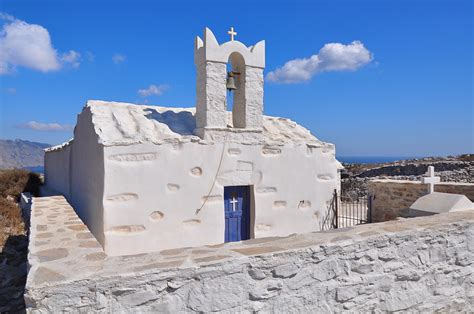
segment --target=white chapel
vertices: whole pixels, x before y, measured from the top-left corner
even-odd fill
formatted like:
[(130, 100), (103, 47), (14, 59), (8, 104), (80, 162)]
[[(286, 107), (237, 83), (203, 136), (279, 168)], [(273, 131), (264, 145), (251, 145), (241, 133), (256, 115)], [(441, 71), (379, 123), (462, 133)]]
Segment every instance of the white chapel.
[(237, 34), (231, 29), (231, 40), (220, 45), (211, 31), (206, 27), (203, 38), (196, 37), (194, 47), (194, 61), (197, 69), (196, 108), (174, 108), (105, 101), (89, 100), (78, 117), (73, 140), (49, 149), (45, 153), (45, 182), (48, 189), (64, 195), (101, 244), (108, 255), (129, 255), (175, 248), (217, 244), (226, 242), (319, 231), (335, 189), (340, 189), (339, 170), (341, 165), (335, 158), (335, 145), (319, 141), (308, 130), (289, 119), (264, 115), (264, 97), (265, 41), (248, 47), (233, 38)]

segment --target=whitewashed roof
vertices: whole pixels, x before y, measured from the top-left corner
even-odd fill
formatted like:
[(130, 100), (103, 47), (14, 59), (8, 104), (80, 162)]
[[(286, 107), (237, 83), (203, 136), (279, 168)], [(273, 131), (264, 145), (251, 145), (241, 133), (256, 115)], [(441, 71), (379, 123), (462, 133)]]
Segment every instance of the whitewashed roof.
[(45, 152), (57, 151), (67, 147), (71, 145), (73, 143), (73, 139), (71, 139), (63, 143), (53, 146), (49, 147), (44, 149)]
[[(159, 144), (171, 142), (204, 142), (198, 136), (194, 135), (195, 123), (195, 108), (177, 108), (141, 105), (125, 103), (90, 100), (85, 107), (90, 109), (95, 130), (99, 138), (99, 142), (105, 146), (126, 145), (148, 142)], [(320, 141), (310, 133), (307, 129), (288, 119), (276, 117), (264, 116), (263, 129), (263, 141), (268, 144), (282, 145), (288, 143), (304, 143), (317, 146), (328, 145)], [(229, 121), (231, 121), (231, 112), (229, 112)]]

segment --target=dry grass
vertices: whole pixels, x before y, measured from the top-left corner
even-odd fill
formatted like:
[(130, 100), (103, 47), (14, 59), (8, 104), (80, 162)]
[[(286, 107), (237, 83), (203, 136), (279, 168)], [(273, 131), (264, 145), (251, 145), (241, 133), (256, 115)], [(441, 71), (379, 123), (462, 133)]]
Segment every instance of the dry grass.
[(29, 192), (37, 196), (39, 191), (39, 187), (41, 184), (41, 179), (37, 174), (29, 172), (25, 170), (17, 169), (5, 170), (0, 171), (0, 248), (2, 247), (9, 236), (25, 234), (25, 225), (21, 213), (21, 211), (17, 203), (22, 192)]
[(39, 189), (40, 184), (41, 186), (41, 180), (39, 176), (35, 173), (20, 169), (14, 169), (10, 170), (6, 170), (0, 171), (0, 197), (6, 198), (8, 196), (12, 196), (18, 202), (21, 192), (29, 192), (34, 195), (38, 195)]

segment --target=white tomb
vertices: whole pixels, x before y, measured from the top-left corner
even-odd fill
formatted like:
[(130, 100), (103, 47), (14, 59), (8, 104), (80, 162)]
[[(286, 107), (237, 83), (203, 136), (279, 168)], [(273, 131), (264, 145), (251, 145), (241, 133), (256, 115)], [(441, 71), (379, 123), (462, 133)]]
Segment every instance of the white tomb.
[[(250, 48), (235, 39), (219, 45), (212, 32), (206, 28), (203, 40), (197, 36), (195, 43), (195, 62), (197, 69), (197, 108), (174, 108), (89, 100), (78, 117), (73, 140), (47, 150), (45, 157), (45, 182), (48, 188), (63, 194), (102, 245), (108, 255), (127, 255), (181, 247), (196, 246), (272, 236), (285, 236), (290, 234), (318, 231), (326, 213), (334, 190), (340, 188), (339, 171), (341, 165), (335, 158), (335, 145), (320, 141), (305, 128), (288, 119), (263, 115), (263, 72), (265, 64), (265, 45), (263, 40)], [(233, 92), (233, 110), (227, 111), (228, 94), (226, 88), (228, 62), (232, 65), (237, 90)]]
[(441, 213), (460, 211), (467, 210), (474, 210), (474, 205), (465, 195), (445, 193), (434, 192), (421, 197), (414, 202), (410, 207), (410, 211), (411, 215), (427, 215)]
[(435, 176), (435, 171), (433, 166), (429, 166), (424, 177), (421, 178), (421, 183), (428, 184), (427, 194), (419, 198), (409, 207), (409, 216), (422, 216), (448, 212), (474, 209), (474, 205), (465, 195), (446, 193), (434, 192), (434, 185), (440, 182), (440, 177)]

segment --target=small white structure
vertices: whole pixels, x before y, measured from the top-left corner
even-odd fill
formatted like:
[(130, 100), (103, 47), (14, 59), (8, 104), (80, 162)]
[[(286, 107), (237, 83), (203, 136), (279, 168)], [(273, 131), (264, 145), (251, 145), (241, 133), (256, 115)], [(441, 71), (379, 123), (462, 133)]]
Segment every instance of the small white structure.
[(412, 214), (425, 215), (466, 210), (474, 210), (474, 205), (465, 195), (435, 192), (426, 195), (421, 197), (414, 202), (410, 207), (410, 211)]
[[(334, 189), (339, 189), (338, 171), (342, 165), (335, 159), (335, 147), (316, 138), (306, 129), (291, 120), (263, 115), (263, 72), (265, 64), (265, 47), (264, 40), (249, 48), (234, 39), (219, 46), (212, 32), (206, 28), (203, 41), (197, 36), (195, 43), (195, 62), (197, 69), (197, 108), (171, 108), (89, 100), (78, 117), (72, 141), (47, 150), (45, 158), (45, 180), (48, 188), (63, 193), (109, 255), (135, 254), (173, 248), (212, 244), (271, 236), (283, 236), (320, 230), (320, 225), (327, 211)], [(232, 65), (237, 89), (233, 94), (233, 112), (227, 111), (228, 95), (226, 91), (227, 63)]]
[(457, 194), (434, 192), (434, 185), (440, 182), (440, 177), (435, 176), (435, 171), (433, 166), (429, 166), (427, 170), (426, 176), (421, 178), (421, 183), (428, 184), (427, 194), (417, 199), (409, 208), (411, 216), (421, 216), (456, 211), (474, 209), (474, 205), (465, 195)]
[(428, 194), (430, 194), (434, 192), (434, 184), (440, 182), (440, 177), (435, 176), (435, 171), (433, 166), (429, 166), (427, 170), (426, 176), (421, 178), (421, 182), (424, 184), (428, 184)]

